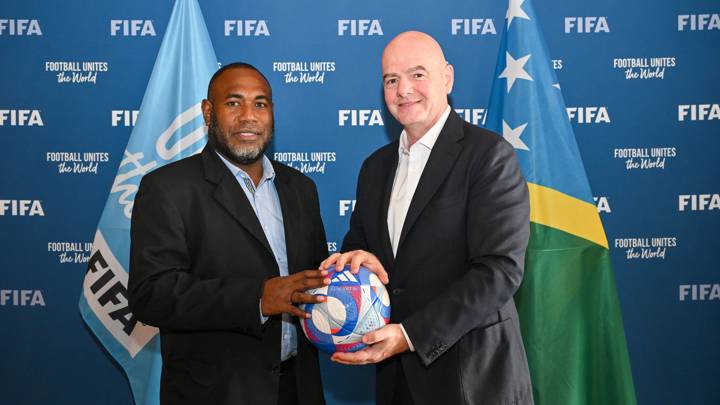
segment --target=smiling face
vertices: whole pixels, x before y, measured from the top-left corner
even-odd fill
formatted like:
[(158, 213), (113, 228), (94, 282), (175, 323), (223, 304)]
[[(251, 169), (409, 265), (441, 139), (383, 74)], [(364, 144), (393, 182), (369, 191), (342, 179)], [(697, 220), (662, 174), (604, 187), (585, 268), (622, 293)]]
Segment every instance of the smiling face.
[(417, 140), (437, 122), (448, 106), (447, 97), (452, 89), (454, 73), (452, 66), (446, 62), (439, 44), (431, 37), (423, 33), (410, 31), (400, 34), (387, 45), (382, 55), (382, 68), (384, 95), (387, 106), (392, 115), (400, 122), (411, 137)]
[(204, 119), (208, 128), (208, 135), (215, 149), (229, 160), (239, 165), (244, 166), (257, 162), (263, 154), (272, 137), (274, 124), (272, 97), (269, 85), (259, 73), (249, 68), (232, 68), (223, 72), (214, 80), (209, 96), (209, 100), (203, 100), (202, 107)]

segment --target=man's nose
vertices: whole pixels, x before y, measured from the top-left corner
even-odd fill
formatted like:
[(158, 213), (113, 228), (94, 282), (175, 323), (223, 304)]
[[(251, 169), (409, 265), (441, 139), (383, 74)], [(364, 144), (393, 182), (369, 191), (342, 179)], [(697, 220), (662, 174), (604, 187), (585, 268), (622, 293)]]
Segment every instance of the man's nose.
[(255, 111), (252, 105), (248, 104), (244, 104), (241, 108), (237, 117), (240, 121), (255, 121), (256, 119)]
[(403, 79), (401, 78), (398, 82), (397, 91), (399, 96), (404, 97), (413, 93), (413, 86), (410, 80)]

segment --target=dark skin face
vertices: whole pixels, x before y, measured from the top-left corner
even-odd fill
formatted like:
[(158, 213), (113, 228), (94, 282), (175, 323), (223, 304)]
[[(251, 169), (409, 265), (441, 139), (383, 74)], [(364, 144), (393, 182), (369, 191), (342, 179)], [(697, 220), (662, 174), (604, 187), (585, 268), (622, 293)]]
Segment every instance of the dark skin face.
[(208, 99), (202, 101), (203, 116), (208, 129), (208, 135), (216, 150), (234, 164), (250, 175), (257, 186), (262, 176), (262, 156), (272, 137), (274, 125), (272, 95), (269, 85), (258, 72), (247, 68), (234, 68), (223, 72), (213, 83)]

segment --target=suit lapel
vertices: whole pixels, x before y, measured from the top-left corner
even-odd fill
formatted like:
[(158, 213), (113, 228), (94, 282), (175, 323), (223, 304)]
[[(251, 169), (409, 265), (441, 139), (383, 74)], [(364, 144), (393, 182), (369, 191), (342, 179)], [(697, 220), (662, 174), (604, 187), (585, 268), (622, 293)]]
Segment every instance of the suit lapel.
[(390, 149), (390, 154), (384, 160), (384, 166), (381, 170), (381, 173), (385, 174), (384, 183), (381, 184), (382, 192), (381, 208), (379, 211), (380, 217), (377, 222), (381, 228), (381, 237), (382, 253), (385, 257), (385, 263), (394, 263), (394, 259), (391, 241), (387, 224), (387, 219), (393, 184), (398, 162), (398, 151), (399, 143), (397, 140)]
[(299, 226), (296, 220), (298, 215), (301, 211), (295, 194), (287, 178), (282, 175), (282, 171), (278, 169), (278, 163), (272, 161), (276, 174), (274, 183), (277, 191), (281, 207), (283, 220), (288, 268), (289, 273), (293, 273), (299, 269), (295, 266), (295, 260), (297, 253), (297, 239), (296, 235), (302, 235), (299, 229)]
[(403, 226), (398, 247), (399, 252), (407, 235), (422, 212), (450, 172), (461, 150), (461, 146), (458, 142), (463, 136), (462, 126), (464, 121), (452, 110), (433, 148), (412, 199)]
[(223, 163), (210, 145), (206, 145), (202, 153), (203, 162), (206, 180), (211, 182), (217, 184), (213, 197), (231, 216), (265, 247), (269, 254), (273, 256), (272, 250), (259, 221), (243, 190), (227, 167)]

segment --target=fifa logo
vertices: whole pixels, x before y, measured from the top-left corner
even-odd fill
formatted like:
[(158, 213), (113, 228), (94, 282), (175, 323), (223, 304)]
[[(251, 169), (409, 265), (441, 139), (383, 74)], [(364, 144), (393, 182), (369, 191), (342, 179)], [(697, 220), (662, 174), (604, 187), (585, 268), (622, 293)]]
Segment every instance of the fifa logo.
[(496, 31), (493, 19), (475, 18), (473, 19), (451, 19), (451, 32), (453, 36), (462, 34), (463, 35), (485, 35), (489, 34), (496, 35)]
[(679, 211), (685, 211), (689, 209), (691, 211), (720, 210), (720, 194), (701, 194), (697, 195), (678, 195), (678, 207)]
[(481, 108), (465, 109), (457, 108), (453, 110), (462, 118), (466, 121), (473, 124), (473, 125), (480, 126), (485, 124), (486, 114), (486, 110)]
[(39, 23), (37, 19), (0, 19), (0, 35), (21, 36), (33, 36), (31, 35), (39, 36), (43, 35)]
[(384, 126), (384, 124), (380, 110), (338, 110), (338, 126), (344, 126), (349, 123), (350, 126)]
[(602, 106), (598, 107), (567, 107), (566, 110), (570, 121), (576, 122), (579, 124), (589, 124), (610, 123), (611, 121), (606, 107)]
[(0, 292), (0, 306), (46, 306), (44, 298), (41, 290), (18, 290), (2, 289)]
[(339, 215), (342, 216), (346, 216), (349, 210), (350, 211), (354, 211), (355, 206), (356, 204), (356, 200), (339, 200)]
[(691, 104), (689, 105), (678, 105), (678, 121), (683, 121), (688, 120), (693, 121), (716, 120), (720, 119), (720, 104)]
[(266, 20), (224, 20), (224, 36), (231, 36), (234, 32), (236, 36), (270, 36), (270, 32)]
[(593, 198), (595, 202), (599, 213), (603, 212), (607, 213), (611, 213), (612, 211), (610, 206), (608, 197), (602, 196), (598, 197), (593, 197)]
[(380, 24), (380, 20), (376, 19), (371, 20), (367, 19), (350, 19), (338, 20), (338, 36), (344, 36), (348, 34), (351, 36), (361, 36), (384, 35)]
[(151, 20), (138, 20), (134, 19), (132, 20), (110, 20), (110, 26), (111, 36), (157, 36)]
[(720, 284), (686, 284), (682, 285), (679, 285), (679, 300), (682, 301), (688, 300), (693, 301), (720, 300)]
[(111, 123), (113, 127), (119, 126), (123, 126), (128, 127), (135, 126), (139, 112), (139, 110), (112, 110), (111, 115), (112, 116)]
[(0, 126), (44, 126), (39, 110), (0, 110)]
[(700, 14), (678, 15), (678, 31), (684, 31), (687, 29), (691, 31), (702, 30), (716, 30), (720, 29), (720, 14), (713, 13), (715, 14)]
[(602, 33), (600, 32), (609, 33), (610, 31), (606, 17), (599, 16), (601, 17), (587, 16), (589, 17), (565, 17), (565, 33)]
[(0, 216), (45, 216), (43, 208), (39, 200), (0, 200)]

